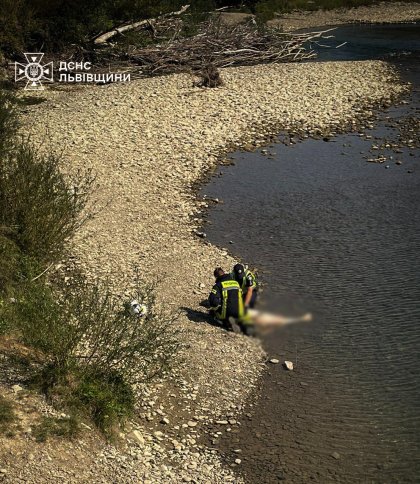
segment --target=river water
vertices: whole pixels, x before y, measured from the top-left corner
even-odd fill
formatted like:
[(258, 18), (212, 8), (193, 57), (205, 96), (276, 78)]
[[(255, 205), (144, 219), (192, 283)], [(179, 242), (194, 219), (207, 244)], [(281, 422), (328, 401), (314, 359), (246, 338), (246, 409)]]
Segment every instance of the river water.
[[(249, 483), (292, 482), (420, 482), (420, 382), (420, 173), (418, 149), (407, 146), (378, 149), (384, 139), (396, 141), (401, 132), (396, 128), (419, 115), (420, 43), (420, 26), (365, 26), (342, 26), (335, 31), (336, 43), (349, 42), (344, 48), (321, 50), (320, 60), (351, 60), (386, 57), (396, 63), (403, 77), (414, 84), (408, 104), (391, 108), (381, 115), (376, 127), (366, 132), (369, 140), (356, 133), (337, 136), (328, 142), (310, 139), (287, 146), (281, 143), (267, 147), (271, 157), (261, 153), (233, 153), (234, 165), (217, 169), (223, 176), (214, 177), (201, 193), (224, 200), (210, 211), (205, 230), (211, 242), (227, 248), (239, 258), (258, 268), (265, 287), (263, 300), (289, 314), (309, 309), (316, 315), (313, 323), (293, 326), (270, 337), (264, 343), (270, 357), (293, 360), (296, 369), (290, 373), (278, 365), (270, 365), (262, 384), (259, 402), (244, 413), (240, 428), (221, 437), (219, 447), (230, 464), (239, 456), (242, 461), (237, 468)], [(388, 157), (384, 163), (368, 163), (366, 159), (381, 155)], [(411, 126), (405, 139), (412, 137), (414, 146), (419, 135)]]

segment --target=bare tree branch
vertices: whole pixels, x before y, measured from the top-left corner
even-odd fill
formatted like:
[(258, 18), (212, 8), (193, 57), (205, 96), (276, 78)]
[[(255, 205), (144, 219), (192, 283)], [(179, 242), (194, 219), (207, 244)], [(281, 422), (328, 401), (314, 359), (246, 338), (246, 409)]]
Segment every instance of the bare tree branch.
[(94, 44), (98, 45), (102, 44), (106, 42), (111, 38), (118, 34), (143, 27), (149, 26), (155, 21), (164, 19), (170, 17), (182, 15), (191, 5), (184, 5), (179, 11), (171, 12), (160, 16), (155, 19), (148, 19), (122, 26), (114, 29), (105, 33), (100, 34), (99, 36), (94, 39)]

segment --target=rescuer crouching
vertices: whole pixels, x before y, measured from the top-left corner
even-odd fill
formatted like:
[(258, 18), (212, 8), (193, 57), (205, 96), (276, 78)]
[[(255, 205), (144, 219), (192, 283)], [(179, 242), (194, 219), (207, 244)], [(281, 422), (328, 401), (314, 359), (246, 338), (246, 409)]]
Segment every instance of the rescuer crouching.
[(214, 276), (216, 280), (209, 296), (210, 314), (214, 317), (228, 330), (238, 333), (243, 332), (246, 319), (245, 314), (244, 304), (241, 287), (231, 274), (227, 274), (222, 268), (219, 267), (214, 270)]

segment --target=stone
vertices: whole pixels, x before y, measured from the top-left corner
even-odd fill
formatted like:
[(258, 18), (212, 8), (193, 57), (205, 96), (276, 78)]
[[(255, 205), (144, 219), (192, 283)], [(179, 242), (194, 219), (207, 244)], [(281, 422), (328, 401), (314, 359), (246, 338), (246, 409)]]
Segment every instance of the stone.
[(240, 465), (242, 461), (240, 460), (242, 459), (237, 458), (236, 460), (235, 458), (235, 464), (239, 465), (239, 463)]
[(23, 387), (22, 387), (19, 385), (16, 384), (12, 386), (12, 390), (16, 393), (18, 393), (22, 391), (23, 391)]
[(340, 454), (337, 452), (333, 452), (331, 455), (333, 458), (337, 460), (340, 459)]
[(294, 368), (293, 363), (290, 361), (286, 361), (288, 360), (284, 361), (284, 365), (287, 370), (292, 371)]
[(165, 416), (163, 419), (162, 417), (161, 423), (163, 424), (167, 424), (165, 425), (169, 424), (169, 418), (168, 420)]
[(187, 425), (192, 428), (197, 426), (198, 424), (197, 422), (193, 421), (188, 421)]
[(129, 438), (130, 438), (138, 443), (138, 444), (143, 445), (145, 444), (145, 441), (143, 435), (138, 430), (134, 430), (129, 434)]
[(268, 361), (273, 364), (278, 364), (279, 362), (279, 360), (275, 358), (272, 358)]

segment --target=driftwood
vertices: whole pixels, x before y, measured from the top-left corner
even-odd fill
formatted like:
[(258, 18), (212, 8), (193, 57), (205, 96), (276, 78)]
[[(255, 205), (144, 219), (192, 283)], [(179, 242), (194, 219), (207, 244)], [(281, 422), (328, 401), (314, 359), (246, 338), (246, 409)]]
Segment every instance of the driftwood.
[(178, 16), (182, 15), (191, 5), (184, 5), (179, 11), (167, 13), (160, 16), (154, 19), (149, 19), (143, 20), (133, 23), (119, 27), (105, 33), (100, 34), (99, 36), (94, 39), (94, 44), (97, 45), (103, 44), (116, 35), (125, 32), (136, 29), (139, 29), (143, 27), (149, 27), (153, 29), (153, 24), (166, 18)]
[(209, 66), (214, 69), (232, 66), (242, 66), (266, 63), (293, 62), (315, 57), (316, 53), (312, 49), (312, 44), (319, 44), (320, 40), (331, 38), (331, 35), (326, 35), (331, 29), (319, 32), (313, 32), (301, 34), (285, 33), (278, 29), (270, 28), (261, 29), (253, 22), (244, 23), (234, 27), (225, 25), (218, 19), (212, 19), (202, 24), (197, 35), (164, 42), (160, 44), (139, 48), (131, 46), (127, 54), (128, 60), (140, 67), (141, 74), (147, 76), (183, 72), (202, 73)]

